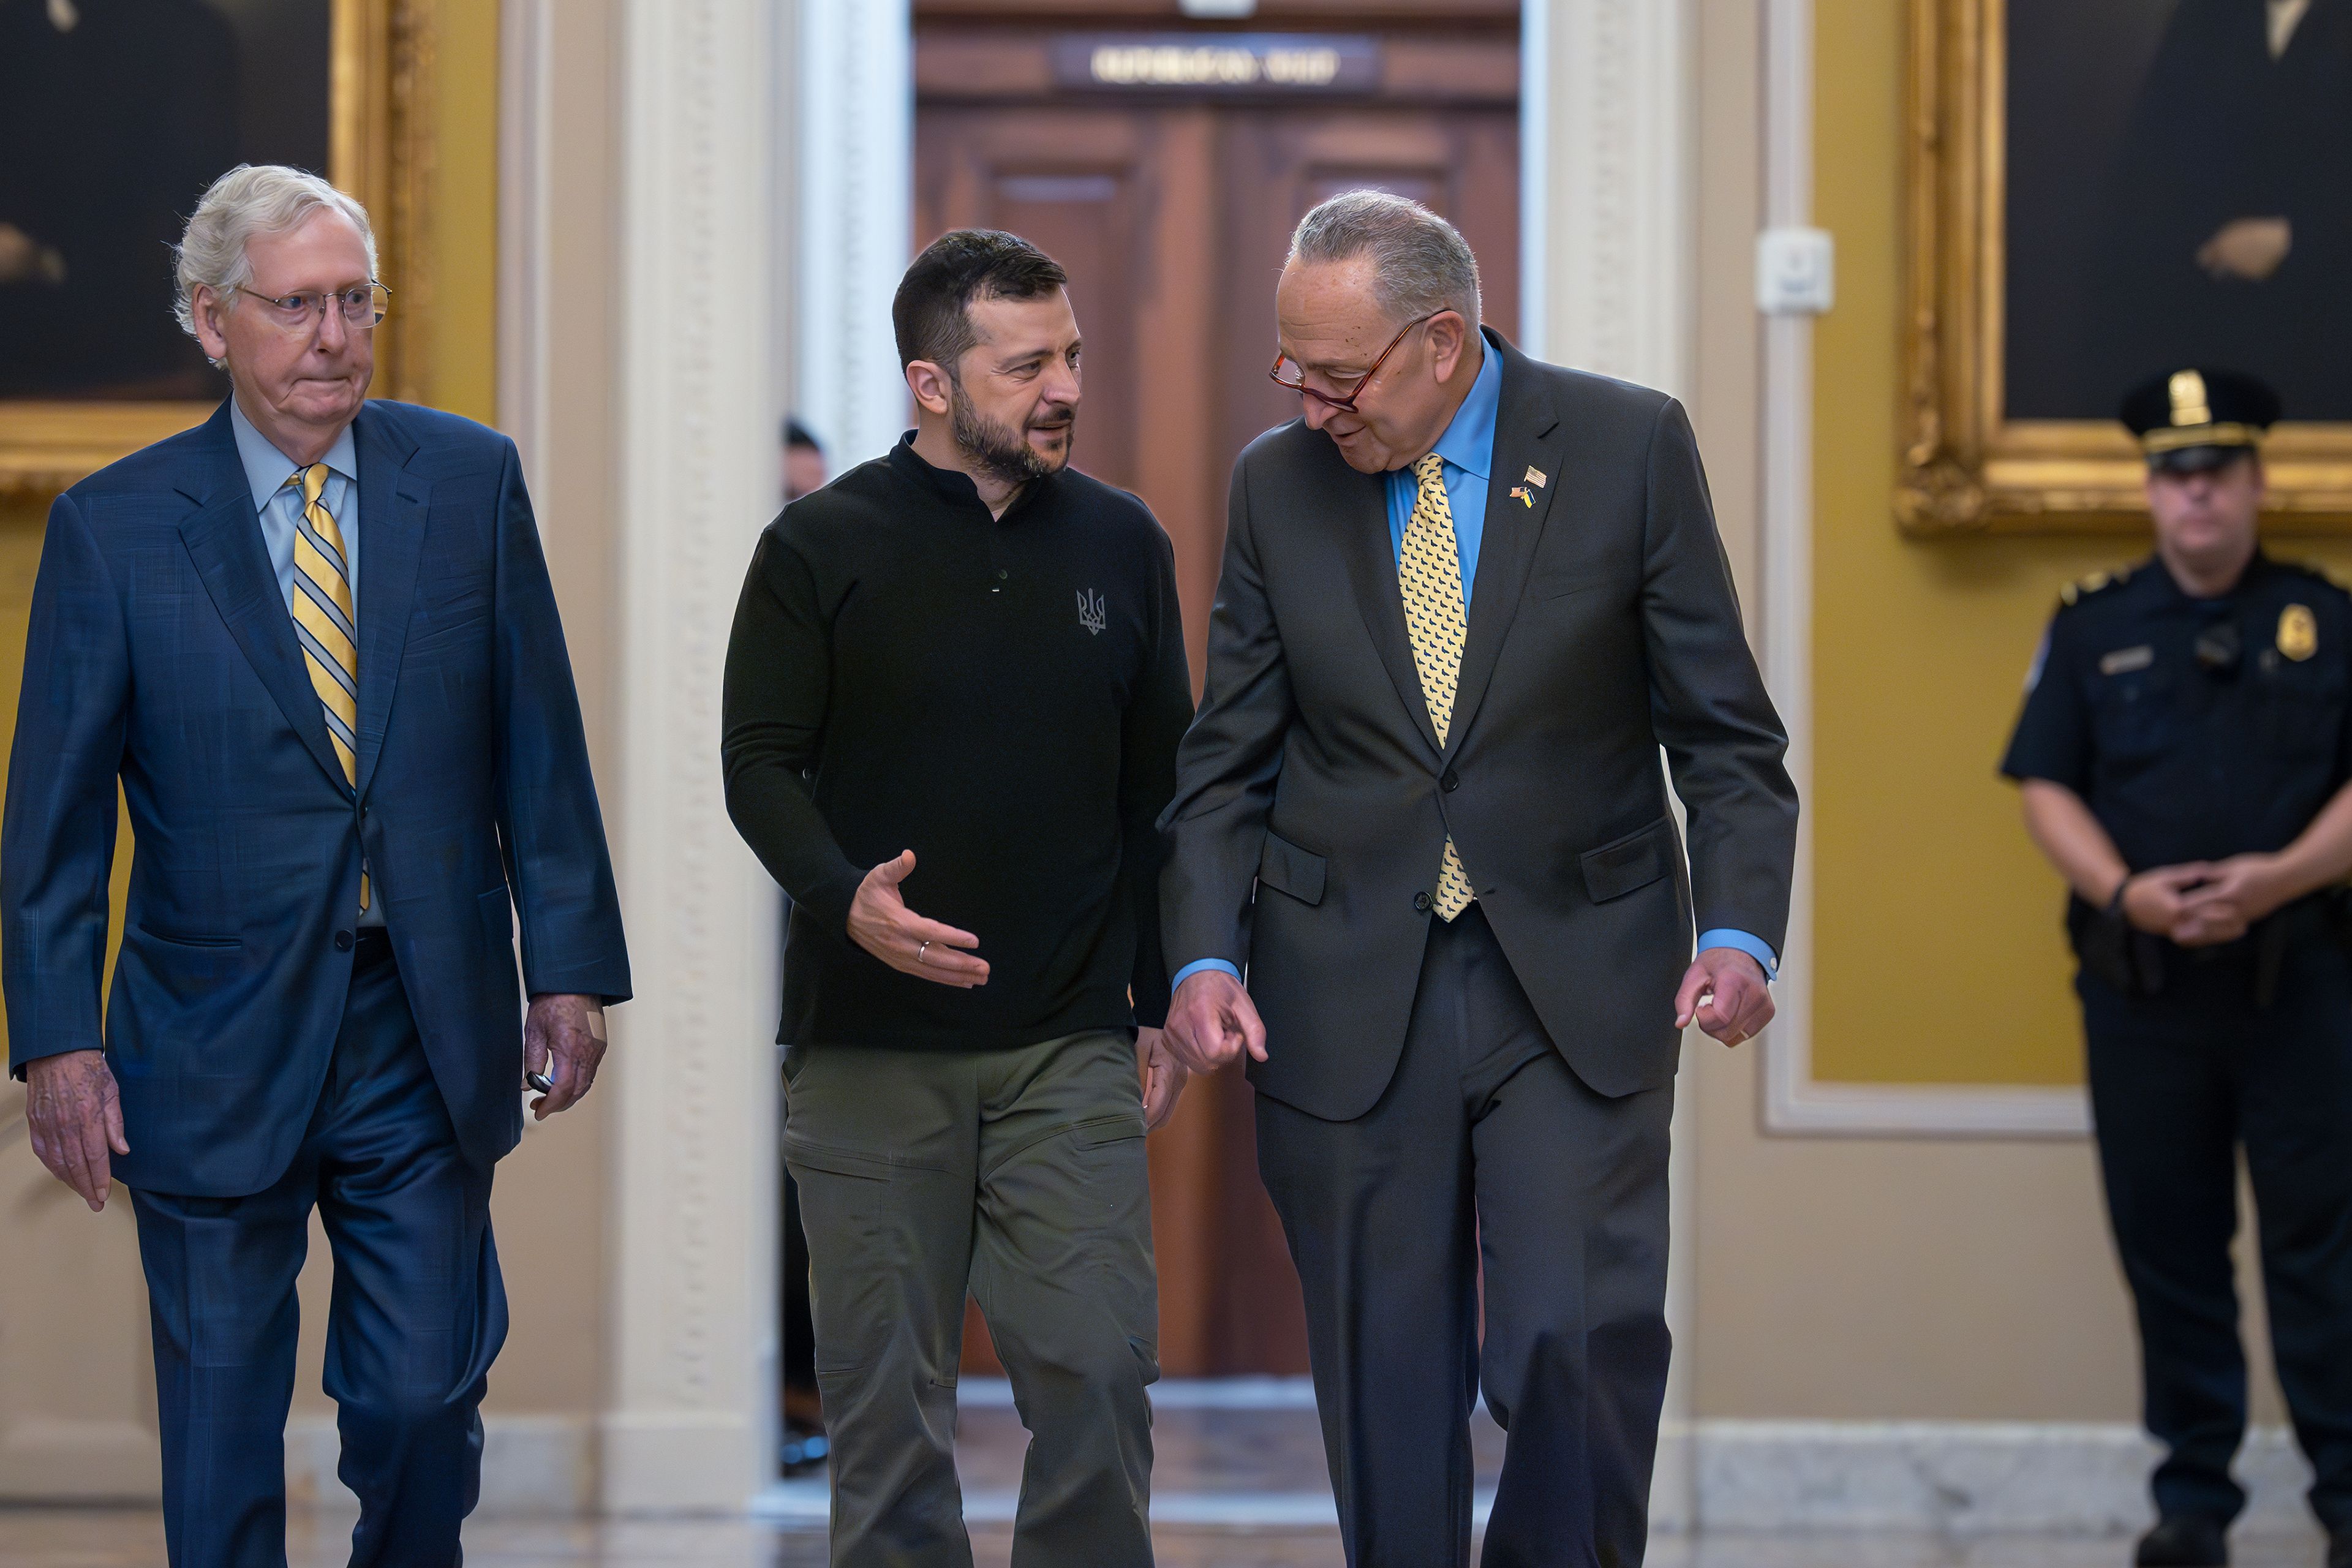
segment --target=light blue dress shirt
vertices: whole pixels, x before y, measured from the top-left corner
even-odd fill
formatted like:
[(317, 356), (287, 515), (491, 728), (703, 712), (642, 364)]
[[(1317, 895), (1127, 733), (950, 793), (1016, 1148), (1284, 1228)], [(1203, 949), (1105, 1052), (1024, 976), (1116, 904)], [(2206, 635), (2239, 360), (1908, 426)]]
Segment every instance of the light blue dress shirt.
[[(294, 552), (301, 506), (299, 488), (286, 483), (302, 467), (281, 454), (231, 400), (231, 425), (262, 528), (265, 544), (290, 617), (297, 588)], [(360, 534), (356, 492), (357, 474), (355, 440), (348, 425), (324, 457), (331, 473), (320, 498), (341, 534), (355, 613), (360, 589)]]
[[(1454, 529), (1466, 615), (1473, 594), (1486, 511), (1501, 387), (1501, 358), (1481, 341), (1483, 362), (1468, 393), (1433, 449), (1444, 460), (1442, 475)], [(1392, 552), (1400, 562), (1403, 539), (1418, 494), (1418, 483), (1411, 464), (1386, 474)], [(1729, 947), (1755, 957), (1769, 978), (1777, 978), (1777, 956), (1768, 943), (1746, 931), (1719, 928), (1700, 933), (1696, 948)], [(1219, 969), (1240, 979), (1239, 968), (1226, 959), (1208, 958), (1187, 963), (1174, 974), (1171, 988), (1202, 969)]]
[[(302, 467), (283, 454), (249, 421), (233, 397), (229, 416), (238, 454), (252, 494), (268, 554), (291, 618), (297, 585), (294, 555), (301, 503), (299, 487), (286, 483)], [(341, 534), (356, 625), (360, 586), (360, 531), (355, 439), (347, 425), (323, 458), (331, 472), (320, 498)], [(385, 924), (380, 898), (358, 917), (361, 927), (381, 927)]]

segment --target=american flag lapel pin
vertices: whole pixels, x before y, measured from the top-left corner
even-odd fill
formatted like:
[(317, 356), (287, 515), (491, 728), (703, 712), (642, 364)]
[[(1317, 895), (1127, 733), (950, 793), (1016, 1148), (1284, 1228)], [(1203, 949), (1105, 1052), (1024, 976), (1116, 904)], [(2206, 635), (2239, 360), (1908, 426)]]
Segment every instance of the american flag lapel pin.
[(1547, 485), (1548, 478), (1542, 471), (1531, 466), (1526, 471), (1524, 478), (1525, 481), (1539, 489)]

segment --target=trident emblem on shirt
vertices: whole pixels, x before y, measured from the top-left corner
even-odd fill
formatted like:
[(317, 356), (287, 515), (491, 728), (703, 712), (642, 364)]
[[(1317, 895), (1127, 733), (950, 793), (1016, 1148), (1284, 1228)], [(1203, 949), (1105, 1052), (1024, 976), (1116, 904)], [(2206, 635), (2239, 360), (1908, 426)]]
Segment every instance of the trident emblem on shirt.
[(1099, 636), (1107, 626), (1107, 618), (1104, 602), (1098, 592), (1091, 595), (1086, 590), (1080, 590), (1076, 593), (1079, 624), (1091, 634)]

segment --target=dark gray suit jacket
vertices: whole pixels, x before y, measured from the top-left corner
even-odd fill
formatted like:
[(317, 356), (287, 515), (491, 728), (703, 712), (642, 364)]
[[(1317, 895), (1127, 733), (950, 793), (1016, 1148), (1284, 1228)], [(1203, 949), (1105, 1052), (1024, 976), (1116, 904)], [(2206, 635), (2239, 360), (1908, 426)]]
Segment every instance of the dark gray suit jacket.
[[(1412, 1007), (1444, 841), (1450, 831), (1490, 923), (1551, 1037), (1585, 1084), (1612, 1098), (1669, 1082), (1678, 1056), (1672, 1003), (1697, 929), (1734, 928), (1783, 944), (1798, 814), (1783, 731), (1748, 647), (1689, 421), (1664, 394), (1531, 361), (1488, 331), (1504, 374), (1486, 513), (1449, 744), (1438, 746), (1412, 655), (1388, 523), (1384, 478), (1352, 471), (1328, 438), (1295, 421), (1255, 439), (1236, 463), (1203, 702), (1180, 752), (1177, 795), (1160, 821), (1171, 847), (1162, 886), (1164, 946), (1171, 968), (1211, 957), (1241, 965), (1267, 1029), (1268, 1062), (1250, 1068), (1261, 1091), (1318, 1117), (1349, 1120), (1370, 1110), (1394, 1073)], [(1688, 874), (1658, 761), (1662, 745), (1689, 821)], [(1528, 508), (1508, 493), (1530, 467), (1547, 477)]]

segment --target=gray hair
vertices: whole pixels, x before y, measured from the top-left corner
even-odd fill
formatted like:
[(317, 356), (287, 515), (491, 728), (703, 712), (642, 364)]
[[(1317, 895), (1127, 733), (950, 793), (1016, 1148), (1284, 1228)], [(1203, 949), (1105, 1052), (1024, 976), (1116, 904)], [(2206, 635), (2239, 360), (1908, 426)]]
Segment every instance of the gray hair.
[(1308, 211), (1293, 233), (1289, 259), (1310, 264), (1332, 264), (1366, 257), (1370, 260), (1376, 302), (1393, 321), (1403, 322), (1451, 309), (1475, 327), (1481, 321), (1478, 270), (1475, 256), (1457, 228), (1417, 202), (1381, 190), (1357, 190), (1331, 197)]
[(175, 318), (184, 331), (194, 337), (194, 295), (198, 287), (210, 288), (226, 309), (235, 303), (232, 290), (245, 285), (252, 276), (246, 247), (253, 237), (289, 232), (322, 208), (341, 214), (355, 226), (365, 246), (371, 279), (376, 271), (377, 249), (370, 221), (362, 205), (316, 174), (289, 166), (239, 164), (215, 181), (199, 201), (174, 251), (176, 265)]

